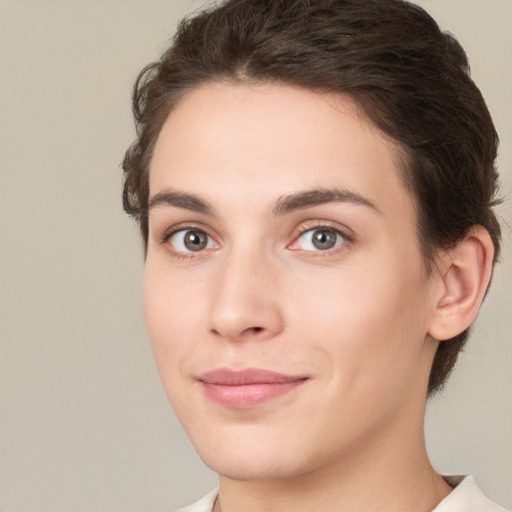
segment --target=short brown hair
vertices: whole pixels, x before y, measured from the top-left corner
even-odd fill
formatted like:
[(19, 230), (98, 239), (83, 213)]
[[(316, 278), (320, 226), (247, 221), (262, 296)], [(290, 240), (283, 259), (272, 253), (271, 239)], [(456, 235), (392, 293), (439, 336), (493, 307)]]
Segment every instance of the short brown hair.
[[(219, 5), (182, 21), (170, 46), (158, 62), (149, 65), (140, 74), (134, 87), (133, 104), (137, 138), (125, 155), (123, 166), (125, 176), (123, 199), (125, 211), (138, 220), (145, 245), (148, 237), (149, 164), (156, 139), (173, 106), (190, 91), (207, 82), (218, 80), (233, 82), (276, 82), (301, 86), (312, 90), (350, 95), (364, 114), (381, 130), (399, 144), (403, 158), (403, 178), (415, 201), (418, 213), (418, 236), (428, 271), (437, 251), (451, 247), (466, 236), (473, 225), (481, 225), (487, 229), (494, 243), (496, 260), (500, 247), (500, 227), (492, 207), (497, 203), (498, 175), (495, 167), (498, 139), (492, 120), (481, 93), (471, 79), (466, 54), (453, 36), (442, 32), (434, 20), (420, 7), (402, 0), (227, 0)], [(431, 395), (444, 385), (468, 336), (467, 330), (450, 340), (440, 343), (431, 372), (428, 390)]]

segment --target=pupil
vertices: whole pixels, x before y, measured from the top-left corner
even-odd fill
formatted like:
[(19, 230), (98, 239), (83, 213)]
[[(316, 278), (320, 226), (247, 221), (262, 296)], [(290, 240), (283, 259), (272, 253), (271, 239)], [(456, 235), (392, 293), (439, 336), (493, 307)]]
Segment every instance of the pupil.
[(319, 230), (314, 233), (313, 238), (313, 242), (314, 246), (318, 249), (325, 250), (329, 249), (335, 246), (336, 240), (336, 235), (334, 232), (325, 230)]
[(205, 248), (207, 244), (207, 237), (205, 233), (200, 231), (189, 231), (186, 235), (184, 243), (187, 248), (192, 251), (197, 251), (201, 250)]

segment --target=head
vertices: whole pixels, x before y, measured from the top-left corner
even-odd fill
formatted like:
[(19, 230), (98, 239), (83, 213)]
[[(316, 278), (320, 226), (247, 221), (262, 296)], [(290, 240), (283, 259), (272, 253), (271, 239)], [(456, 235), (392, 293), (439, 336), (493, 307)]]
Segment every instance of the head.
[[(455, 245), (466, 236), (473, 226), (483, 226), (491, 235), (497, 259), (500, 245), (500, 229), (493, 210), (498, 179), (495, 167), (498, 139), (490, 115), (480, 92), (471, 79), (466, 54), (451, 34), (441, 32), (433, 19), (418, 6), (399, 0), (290, 0), (275, 2), (264, 0), (231, 0), (182, 22), (172, 44), (159, 60), (141, 71), (134, 90), (133, 106), (138, 138), (127, 152), (123, 164), (125, 174), (124, 209), (137, 219), (146, 247), (148, 235), (149, 168), (156, 140), (167, 117), (187, 94), (205, 84), (217, 81), (239, 84), (287, 84), (318, 92), (350, 96), (362, 116), (396, 144), (402, 181), (414, 200), (416, 211), (417, 234), (427, 274), (431, 271), (438, 253)], [(467, 330), (440, 344), (431, 371), (428, 391), (431, 395), (443, 387), (468, 336)]]

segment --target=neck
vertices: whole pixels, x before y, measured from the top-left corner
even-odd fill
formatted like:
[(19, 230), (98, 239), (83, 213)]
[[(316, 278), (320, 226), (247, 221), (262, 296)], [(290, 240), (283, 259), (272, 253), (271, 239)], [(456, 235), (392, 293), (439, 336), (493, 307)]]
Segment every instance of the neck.
[(452, 490), (431, 466), (425, 448), (422, 420), (417, 427), (392, 425), (384, 434), (360, 441), (358, 448), (344, 453), (331, 463), (311, 472), (289, 477), (285, 479), (242, 481), (221, 476), (219, 497), (215, 512), (287, 512), (291, 510), (295, 512), (352, 512), (357, 509), (372, 512), (428, 512), (434, 509)]

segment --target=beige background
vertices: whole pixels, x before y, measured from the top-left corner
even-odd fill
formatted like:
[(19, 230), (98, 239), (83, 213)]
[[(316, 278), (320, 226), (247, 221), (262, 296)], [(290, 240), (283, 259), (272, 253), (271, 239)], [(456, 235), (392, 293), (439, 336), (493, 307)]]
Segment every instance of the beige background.
[[(133, 134), (129, 102), (132, 83), (140, 67), (158, 56), (181, 15), (201, 5), (202, 1), (114, 0), (0, 0), (0, 124), (1, 292), (0, 375), (0, 510), (4, 512), (93, 512), (170, 511), (215, 486), (215, 477), (201, 464), (168, 407), (154, 367), (141, 314), (142, 257), (136, 227), (121, 213), (121, 172), (118, 165)], [(507, 223), (505, 253), (473, 338), (444, 397), (430, 405), (427, 423), (428, 444), (435, 464), (441, 471), (474, 474), (488, 495), (512, 508), (512, 263), (510, 237), (512, 214), (510, 199), (500, 210)], [(458, 35), (471, 57), (474, 75), (488, 101), (502, 139), (501, 162), (504, 194), (510, 198), (512, 187), (512, 2), (508, 0), (421, 0), (443, 26)]]

